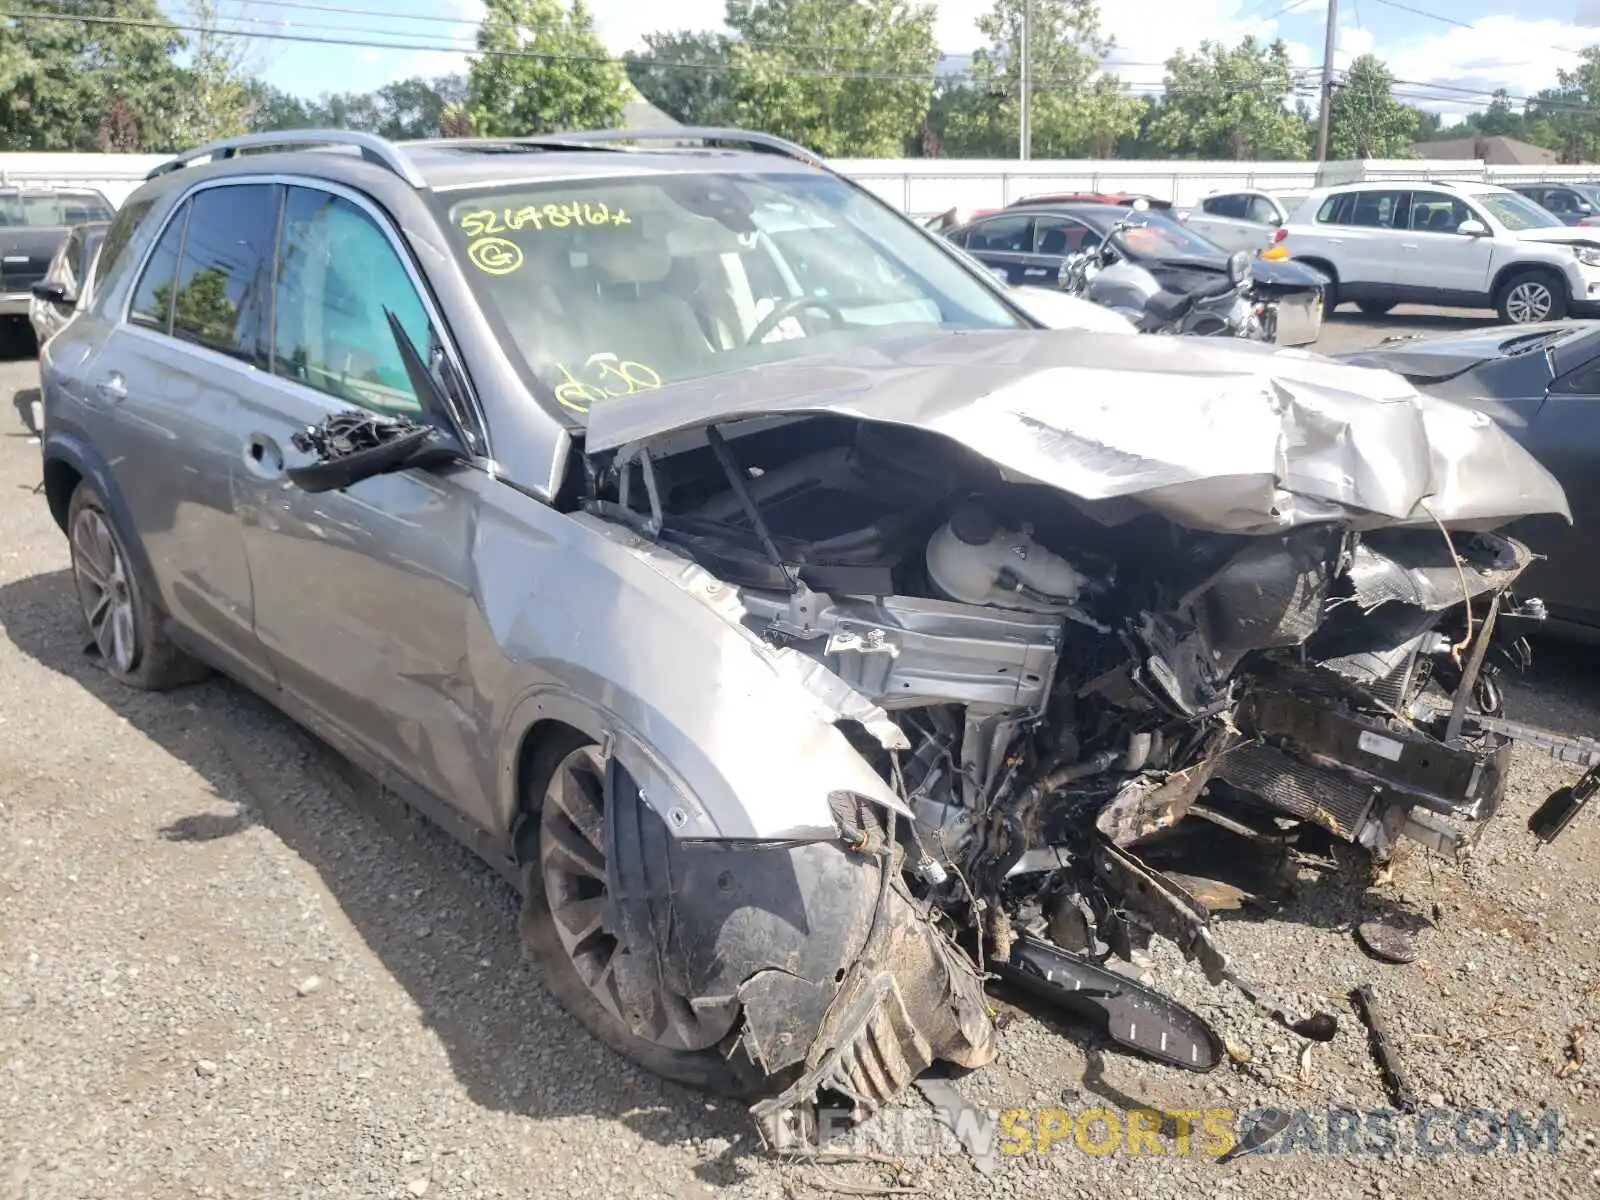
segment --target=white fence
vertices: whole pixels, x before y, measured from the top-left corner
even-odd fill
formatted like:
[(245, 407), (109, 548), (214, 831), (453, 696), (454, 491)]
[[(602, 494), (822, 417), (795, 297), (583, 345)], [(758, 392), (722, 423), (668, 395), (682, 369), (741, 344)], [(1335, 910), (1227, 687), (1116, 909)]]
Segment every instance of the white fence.
[[(1179, 208), (1187, 208), (1212, 191), (1236, 188), (1294, 191), (1364, 179), (1469, 179), (1500, 183), (1600, 180), (1600, 167), (1487, 166), (1481, 161), (1379, 160), (1312, 163), (1076, 160), (839, 159), (831, 164), (913, 216), (928, 217), (952, 208), (995, 208), (1034, 193), (1057, 191), (1140, 192), (1171, 199)], [(97, 188), (119, 205), (153, 167), (167, 159), (162, 155), (0, 153), (0, 185), (89, 185)]]

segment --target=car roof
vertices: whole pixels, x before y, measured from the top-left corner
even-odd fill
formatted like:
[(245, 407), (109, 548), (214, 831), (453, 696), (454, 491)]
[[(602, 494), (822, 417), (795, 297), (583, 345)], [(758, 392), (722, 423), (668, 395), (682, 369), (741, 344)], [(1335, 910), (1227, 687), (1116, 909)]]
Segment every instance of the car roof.
[[(660, 133), (608, 130), (549, 135), (541, 138), (388, 140), (373, 135), (341, 130), (300, 130), (227, 139), (191, 149), (153, 170), (147, 178), (152, 181), (176, 174), (185, 179), (273, 174), (307, 175), (369, 190), (398, 187), (445, 192), (462, 189), (576, 178), (688, 173), (788, 174), (822, 170), (819, 159), (795, 144), (745, 131), (685, 127)], [(749, 142), (749, 148), (739, 149), (718, 142)], [(640, 141), (640, 148), (621, 144), (625, 138)]]
[(1318, 197), (1336, 193), (1378, 191), (1407, 191), (1423, 189), (1459, 193), (1469, 195), (1502, 194), (1513, 190), (1503, 186), (1468, 180), (1442, 179), (1400, 179), (1354, 181), (1343, 184), (1322, 186), (1310, 194)]
[(1009, 214), (1031, 214), (1050, 213), (1083, 217), (1094, 217), (1112, 220), (1120, 220), (1127, 217), (1131, 211), (1128, 206), (1089, 202), (1042, 201), (1037, 203), (1016, 205), (1003, 211)]

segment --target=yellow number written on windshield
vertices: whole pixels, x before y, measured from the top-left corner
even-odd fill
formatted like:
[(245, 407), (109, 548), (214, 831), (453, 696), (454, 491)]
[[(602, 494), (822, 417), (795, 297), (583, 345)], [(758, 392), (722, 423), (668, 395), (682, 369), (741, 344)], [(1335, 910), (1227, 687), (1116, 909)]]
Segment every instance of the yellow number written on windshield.
[(588, 379), (581, 379), (564, 364), (554, 364), (562, 378), (555, 388), (555, 397), (563, 406), (579, 413), (587, 413), (593, 404), (608, 398), (623, 397), (662, 386), (661, 376), (652, 368), (636, 361), (621, 359), (613, 354), (603, 353), (592, 356), (580, 370)]
[(471, 238), (515, 232), (528, 228), (541, 231), (547, 228), (590, 227), (608, 227), (633, 224), (623, 207), (611, 208), (604, 202), (575, 201), (563, 204), (551, 203), (513, 208), (473, 210), (459, 215), (458, 226)]

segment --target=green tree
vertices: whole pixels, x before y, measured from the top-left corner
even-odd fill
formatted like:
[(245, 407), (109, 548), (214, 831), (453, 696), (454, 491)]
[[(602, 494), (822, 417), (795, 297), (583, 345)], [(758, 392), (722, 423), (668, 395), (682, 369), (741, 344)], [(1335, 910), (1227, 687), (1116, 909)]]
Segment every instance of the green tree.
[(246, 43), (224, 31), (219, 24), (220, 13), (215, 0), (190, 0), (183, 12), (183, 22), (194, 30), (189, 39), (183, 103), (175, 118), (174, 133), (178, 144), (187, 146), (244, 133), (251, 129), (254, 101), (250, 86), (254, 70)]
[(619, 125), (626, 74), (608, 55), (583, 0), (573, 0), (569, 9), (558, 0), (486, 0), (486, 13), (477, 35), (478, 56), (472, 58), (468, 79), (468, 95), (473, 124), (480, 136), (498, 137)]
[(733, 103), (729, 62), (729, 39), (715, 32), (678, 31), (647, 34), (644, 39), (648, 50), (643, 54), (628, 52), (626, 69), (629, 79), (645, 99), (674, 119), (689, 125), (714, 125), (724, 122)]
[(829, 156), (895, 157), (903, 154), (906, 141), (928, 110), (939, 53), (934, 33), (935, 11), (931, 5), (895, 0), (728, 0), (726, 22), (737, 36), (728, 45), (732, 102), (727, 116), (737, 124), (778, 134)]
[(446, 111), (454, 105), (464, 105), (467, 99), (467, 82), (463, 76), (451, 74), (433, 78), (415, 77), (390, 83), (379, 89), (376, 95), (378, 122), (375, 132), (392, 140), (411, 140), (438, 136), (443, 125)]
[(316, 124), (312, 104), (260, 79), (251, 79), (247, 85), (247, 96), (250, 106), (249, 132), (256, 132), (308, 128)]
[(183, 111), (187, 82), (175, 59), (186, 42), (153, 0), (78, 0), (72, 15), (122, 18), (123, 23), (34, 19), (19, 15), (0, 18), (0, 149), (14, 151), (92, 151), (98, 149), (107, 130), (115, 125), (115, 144), (133, 143), (138, 151), (174, 150), (179, 139), (177, 116)]
[(1228, 160), (1300, 160), (1308, 156), (1309, 132), (1304, 115), (1288, 106), (1295, 81), (1287, 49), (1281, 39), (1267, 45), (1248, 35), (1233, 49), (1208, 39), (1194, 54), (1175, 55), (1167, 62), (1162, 102), (1149, 130), (1153, 149), (1159, 154), (1176, 157)]
[(1600, 46), (1590, 46), (1582, 50), (1578, 65), (1572, 69), (1558, 69), (1556, 86), (1541, 91), (1527, 104), (1526, 115), (1530, 122), (1540, 122), (1548, 140), (1541, 143), (1556, 150), (1564, 163), (1589, 162), (1600, 158)]
[(1412, 157), (1411, 148), (1419, 136), (1416, 111), (1397, 101), (1393, 94), (1393, 75), (1374, 55), (1361, 55), (1350, 64), (1333, 96), (1330, 115), (1329, 156), (1334, 159), (1375, 159)]
[(957, 157), (1012, 157), (1020, 152), (1021, 44), (1025, 4), (1032, 3), (1028, 51), (1030, 92), (1030, 155), (1037, 158), (1109, 157), (1120, 141), (1138, 130), (1141, 107), (1116, 76), (1101, 72), (1101, 61), (1113, 51), (1115, 42), (1102, 32), (1096, 0), (999, 0), (976, 24), (990, 44), (972, 57), (972, 86), (954, 96), (943, 136), (945, 153)]

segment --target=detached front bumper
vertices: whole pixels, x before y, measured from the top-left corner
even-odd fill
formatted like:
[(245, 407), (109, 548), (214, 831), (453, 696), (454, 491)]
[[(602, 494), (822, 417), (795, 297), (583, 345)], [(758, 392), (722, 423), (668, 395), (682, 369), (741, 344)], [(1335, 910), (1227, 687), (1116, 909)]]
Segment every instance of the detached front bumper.
[(905, 890), (901, 852), (871, 806), (841, 794), (834, 802), (846, 840), (777, 845), (675, 840), (644, 806), (615, 806), (617, 825), (611, 831), (613, 887), (631, 954), (645, 957), (677, 995), (692, 996), (695, 1007), (738, 1007), (742, 1014), (741, 1050), (779, 1093), (752, 1109), (769, 1144), (811, 1137), (819, 1091), (828, 1090), (850, 1099), (860, 1119), (889, 1103), (936, 1060), (977, 1068), (996, 1054), (995, 1031), (977, 968), (940, 925), (936, 914)]

